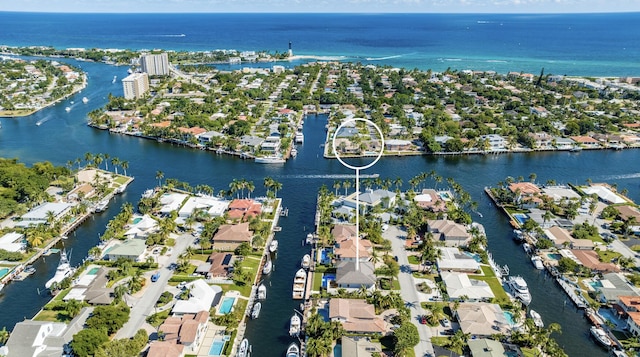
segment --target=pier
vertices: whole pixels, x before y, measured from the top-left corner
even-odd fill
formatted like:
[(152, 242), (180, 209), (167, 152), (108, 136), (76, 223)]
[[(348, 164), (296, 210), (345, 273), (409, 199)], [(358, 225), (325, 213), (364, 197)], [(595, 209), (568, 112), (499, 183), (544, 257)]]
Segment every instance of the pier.
[(566, 293), (576, 306), (577, 308), (582, 309), (587, 308), (587, 304), (583, 297), (575, 291), (577, 287), (572, 284), (568, 282), (562, 277), (556, 277), (556, 280), (558, 283)]

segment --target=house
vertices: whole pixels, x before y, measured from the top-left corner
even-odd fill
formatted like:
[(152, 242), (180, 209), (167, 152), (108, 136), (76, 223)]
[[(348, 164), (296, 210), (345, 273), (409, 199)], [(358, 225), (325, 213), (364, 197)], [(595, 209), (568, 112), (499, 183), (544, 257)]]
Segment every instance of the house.
[(404, 151), (411, 150), (412, 146), (412, 143), (407, 140), (391, 139), (389, 140), (385, 140), (384, 145), (385, 143), (385, 149), (389, 151)]
[(615, 206), (615, 208), (618, 212), (618, 217), (623, 220), (626, 221), (632, 218), (635, 219), (635, 222), (640, 222), (640, 211), (636, 208), (631, 206), (625, 205), (621, 206)]
[(233, 220), (240, 219), (248, 219), (252, 217), (259, 216), (261, 213), (262, 208), (261, 204), (250, 199), (234, 199), (229, 203), (228, 208), (228, 215), (229, 219)]
[(620, 268), (615, 264), (607, 262), (600, 262), (597, 252), (591, 249), (590, 250), (582, 249), (572, 249), (571, 253), (576, 257), (580, 264), (594, 271), (600, 272), (602, 273), (619, 272)]
[(553, 138), (553, 142), (555, 142), (555, 148), (559, 150), (569, 150), (573, 148), (576, 144), (571, 138), (568, 138), (557, 136)]
[(159, 226), (157, 221), (146, 214), (142, 216), (138, 215), (134, 215), (132, 218), (132, 222), (136, 222), (128, 225), (129, 229), (123, 234), (127, 239), (134, 238), (146, 239), (149, 235), (157, 230)]
[(358, 194), (355, 192), (342, 199), (342, 205), (356, 209), (356, 197), (361, 208), (361, 212), (366, 212), (372, 208), (380, 205), (384, 208), (390, 208), (395, 206), (396, 200), (396, 194), (390, 191), (381, 189), (373, 190), (368, 189), (363, 193)]
[(414, 199), (418, 207), (434, 212), (442, 212), (446, 211), (446, 203), (438, 193), (438, 192), (432, 189), (423, 189), (421, 193), (415, 196)]
[(243, 223), (235, 224), (229, 224), (221, 225), (213, 238), (213, 249), (226, 251), (230, 251), (235, 249), (243, 242), (251, 243), (253, 232), (249, 230), (249, 225), (248, 221)]
[(329, 319), (332, 321), (339, 321), (347, 333), (354, 334), (377, 334), (384, 335), (389, 331), (386, 323), (383, 318), (375, 314), (375, 309), (373, 305), (359, 299), (352, 299), (332, 298), (329, 302)]
[(427, 228), (430, 233), (432, 233), (434, 238), (444, 242), (446, 247), (455, 247), (466, 245), (471, 238), (471, 236), (463, 225), (449, 220), (427, 220)]
[(204, 196), (195, 196), (189, 197), (182, 207), (178, 212), (178, 216), (185, 219), (193, 214), (196, 210), (204, 211), (211, 216), (215, 217), (218, 216), (222, 216), (227, 209), (230, 203), (229, 201), (215, 197), (202, 195)]
[(373, 353), (382, 354), (382, 345), (378, 342), (372, 342), (369, 338), (360, 336), (344, 336), (341, 338), (342, 346), (342, 356), (359, 357), (371, 357)]
[(172, 211), (177, 211), (181, 208), (183, 203), (189, 196), (186, 194), (175, 192), (170, 192), (172, 193), (162, 195), (160, 199), (160, 203), (162, 207), (160, 208), (159, 212), (163, 215), (169, 215)]
[(95, 188), (91, 184), (87, 183), (82, 183), (76, 187), (71, 191), (67, 195), (67, 200), (80, 201), (83, 199), (92, 197), (96, 193)]
[(484, 281), (471, 279), (468, 275), (463, 273), (443, 271), (441, 275), (442, 280), (446, 286), (447, 294), (451, 300), (456, 300), (461, 299), (464, 297), (466, 301), (482, 301), (494, 298), (494, 295), (489, 285)]
[(214, 304), (214, 301), (218, 300), (222, 293), (222, 289), (216, 285), (208, 285), (204, 279), (197, 279), (187, 284), (186, 288), (189, 292), (189, 298), (186, 300), (177, 300), (171, 310), (173, 315), (180, 316), (187, 314), (196, 314), (201, 311), (209, 311)]
[(262, 152), (270, 154), (273, 154), (278, 153), (281, 145), (281, 140), (279, 136), (271, 135), (270, 135), (261, 143), (260, 148)]
[(151, 343), (146, 356), (149, 357), (180, 357), (184, 356), (184, 350), (185, 346), (178, 344), (174, 341), (156, 341)]
[(496, 134), (489, 134), (480, 136), (479, 141), (485, 141), (488, 146), (486, 147), (487, 151), (502, 151), (506, 150), (507, 142), (505, 138), (500, 135)]
[(534, 148), (542, 148), (542, 149), (551, 147), (554, 141), (554, 139), (552, 136), (545, 132), (539, 132), (537, 133), (528, 133), (527, 135), (533, 140), (534, 144)]
[(107, 260), (115, 261), (122, 258), (134, 261), (139, 261), (144, 253), (145, 253), (146, 247), (145, 241), (140, 239), (129, 239), (123, 243), (115, 246), (110, 249), (106, 252), (106, 256)]
[(620, 296), (618, 302), (614, 306), (618, 312), (620, 312), (627, 317), (627, 328), (632, 335), (636, 336), (640, 336), (640, 296)]
[(10, 232), (0, 237), (0, 249), (2, 249), (11, 252), (18, 252), (26, 250), (27, 243), (25, 239), (25, 235), (21, 233), (14, 232)]
[(208, 310), (203, 310), (193, 314), (187, 314), (180, 316), (170, 316), (165, 321), (158, 329), (164, 333), (164, 341), (170, 342), (184, 346), (184, 352), (197, 353), (203, 339), (207, 330), (209, 314)]
[(470, 339), (468, 342), (468, 346), (472, 357), (502, 357), (507, 356), (501, 342), (489, 339)]
[(352, 239), (356, 236), (356, 229), (355, 225), (347, 224), (336, 224), (331, 231), (331, 234), (334, 238), (336, 242), (341, 241)]
[(588, 195), (596, 194), (600, 200), (606, 203), (613, 204), (627, 203), (627, 201), (611, 190), (608, 185), (602, 184), (593, 184), (587, 188), (583, 188), (583, 192)]
[(623, 274), (614, 272), (604, 274), (600, 280), (602, 286), (595, 288), (602, 302), (610, 303), (614, 303), (618, 301), (619, 296), (640, 296), (639, 290), (628, 283), (626, 278)]
[(218, 138), (222, 139), (226, 136), (225, 135), (219, 132), (215, 131), (208, 131), (204, 133), (203, 133), (198, 136), (198, 141), (203, 145), (214, 142), (214, 138)]
[(440, 247), (441, 257), (437, 261), (438, 268), (442, 271), (474, 272), (477, 272), (480, 268), (480, 264), (473, 258), (463, 253), (457, 247)]
[(576, 143), (581, 146), (588, 149), (592, 149), (599, 148), (601, 147), (599, 141), (591, 137), (587, 136), (571, 136), (570, 138)]
[(517, 182), (509, 184), (509, 190), (516, 195), (515, 200), (520, 206), (524, 208), (528, 208), (537, 207), (542, 201), (539, 196), (541, 192), (539, 187), (533, 183), (529, 182)]
[(208, 272), (208, 277), (221, 277), (226, 278), (233, 266), (233, 255), (229, 253), (225, 253), (213, 252), (210, 256), (208, 260), (210, 264)]
[(571, 245), (573, 238), (570, 233), (565, 229), (557, 226), (553, 226), (547, 229), (544, 229), (544, 232), (547, 238), (552, 241), (556, 248), (563, 248)]
[(347, 290), (354, 291), (358, 290), (363, 287), (370, 291), (375, 289), (376, 280), (376, 276), (374, 272), (374, 265), (370, 262), (360, 262), (358, 271), (356, 269), (356, 261), (344, 261), (339, 263), (336, 269), (336, 283), (338, 288), (342, 288)]
[(479, 303), (460, 303), (454, 314), (459, 322), (461, 330), (466, 334), (469, 334), (472, 338), (477, 337), (489, 337), (495, 334), (508, 334), (511, 328), (504, 315), (503, 311), (498, 304), (484, 303)]
[(72, 206), (71, 204), (62, 202), (47, 202), (31, 210), (27, 213), (21, 216), (22, 221), (28, 225), (35, 225), (48, 223), (48, 219), (51, 218), (55, 221), (59, 220), (63, 216), (69, 212)]
[(93, 265), (87, 268), (93, 269), (98, 268), (98, 271), (94, 274), (90, 274), (86, 273), (74, 281), (74, 284), (70, 291), (64, 296), (63, 300), (66, 301), (72, 300), (85, 301), (92, 305), (108, 305), (112, 303), (114, 299), (113, 295), (114, 287), (106, 287), (109, 281), (107, 275), (110, 269), (103, 267), (98, 267)]
[[(355, 237), (350, 238), (346, 238), (336, 242), (334, 249), (335, 258), (341, 261), (356, 261), (356, 252), (359, 261), (363, 262), (369, 260), (373, 249), (372, 245), (370, 241), (366, 239), (360, 238), (357, 243)], [(358, 247), (356, 250), (356, 243)]]
[(240, 145), (244, 147), (247, 147), (251, 152), (255, 151), (255, 149), (260, 147), (264, 140), (263, 138), (255, 136), (247, 135), (245, 135), (240, 138)]

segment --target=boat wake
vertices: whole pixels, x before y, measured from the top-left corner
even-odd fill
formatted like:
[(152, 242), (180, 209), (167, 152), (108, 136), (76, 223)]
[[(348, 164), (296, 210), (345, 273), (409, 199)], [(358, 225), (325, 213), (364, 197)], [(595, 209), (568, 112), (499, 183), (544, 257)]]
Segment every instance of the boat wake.
[(49, 116), (46, 117), (37, 121), (36, 124), (38, 126), (42, 125), (42, 124), (51, 119), (51, 117)]
[(486, 60), (487, 63), (508, 63), (508, 61), (504, 60)]
[(461, 58), (438, 58), (438, 61), (443, 62), (456, 62), (463, 61), (463, 59)]
[(159, 37), (186, 37), (186, 34), (162, 34), (158, 35), (152, 35), (150, 36)]
[(409, 55), (411, 55), (412, 54), (408, 54), (406, 55), (402, 54), (400, 55), (396, 55), (380, 57), (366, 57), (365, 60), (370, 61), (379, 61), (392, 59), (399, 58)]
[(640, 178), (640, 173), (633, 173), (631, 174), (609, 175), (599, 177), (598, 180), (607, 181), (612, 180), (616, 180), (631, 179)]

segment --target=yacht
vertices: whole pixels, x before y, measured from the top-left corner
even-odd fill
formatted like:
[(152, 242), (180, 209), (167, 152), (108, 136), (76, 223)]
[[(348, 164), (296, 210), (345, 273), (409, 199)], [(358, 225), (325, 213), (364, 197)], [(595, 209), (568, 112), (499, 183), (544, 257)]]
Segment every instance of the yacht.
[(294, 158), (296, 157), (298, 153), (296, 148), (294, 147), (293, 147), (290, 152), (291, 157), (295, 157)]
[(295, 313), (294, 314), (290, 319), (290, 323), (289, 332), (290, 336), (298, 336), (300, 332), (301, 324), (301, 320), (299, 316)]
[(54, 277), (47, 281), (45, 285), (46, 288), (50, 288), (54, 283), (58, 283), (73, 273), (73, 269), (70, 264), (67, 255), (66, 251), (61, 251), (60, 261), (55, 273)]
[(544, 324), (540, 315), (540, 314), (535, 311), (536, 310), (531, 309), (529, 312), (530, 317), (532, 318), (535, 326), (539, 328), (543, 328), (544, 326)]
[(70, 112), (71, 111), (71, 107), (66, 107), (65, 110), (66, 112)]
[(612, 346), (611, 345), (611, 340), (608, 336), (606, 332), (601, 328), (595, 327), (597, 326), (591, 326), (590, 331), (591, 335), (601, 344), (606, 347)]
[(308, 270), (310, 267), (311, 262), (311, 258), (309, 254), (305, 254), (302, 259), (301, 263), (301, 267), (306, 270)]
[(263, 284), (262, 284), (258, 287), (257, 294), (257, 299), (260, 300), (265, 300), (266, 298), (267, 290), (265, 285)]
[(305, 286), (307, 275), (304, 269), (300, 268), (296, 273), (294, 278), (292, 298), (295, 299), (302, 299), (304, 298), (304, 294)]
[(83, 97), (82, 100), (83, 103), (86, 104), (88, 103), (89, 99), (87, 97)]
[(276, 252), (278, 248), (278, 241), (274, 239), (273, 239), (270, 244), (269, 247), (269, 251), (272, 253)]
[(507, 281), (507, 284), (513, 296), (520, 300), (524, 305), (529, 305), (531, 301), (531, 295), (530, 295), (526, 281), (520, 276), (510, 276)]
[(301, 132), (296, 132), (295, 137), (295, 142), (298, 143), (302, 144), (304, 141), (304, 134)]
[(271, 156), (257, 157), (254, 160), (255, 163), (270, 164), (279, 164), (284, 163), (287, 161), (286, 160), (279, 156), (273, 155), (269, 155)]
[(32, 274), (36, 271), (35, 267), (32, 266), (34, 265), (27, 265), (24, 270), (23, 272), (27, 274)]
[(248, 357), (249, 355), (249, 348), (250, 348), (248, 340), (246, 338), (244, 339), (243, 339), (239, 347), (238, 351), (236, 355), (238, 357)]
[(263, 272), (262, 270), (263, 275), (267, 275), (271, 273), (273, 265), (271, 260), (269, 259), (268, 258), (264, 266), (263, 267)]
[(308, 233), (306, 237), (306, 244), (312, 244), (314, 240), (314, 235), (312, 233)]
[(543, 266), (542, 258), (539, 256), (535, 255), (531, 257), (531, 261), (535, 268), (539, 270), (543, 270), (544, 268), (544, 264)]
[(108, 198), (106, 199), (104, 199), (98, 202), (95, 207), (95, 212), (101, 212), (105, 211), (107, 207), (109, 202)]
[(294, 342), (290, 344), (286, 352), (286, 357), (300, 357), (300, 350), (298, 345), (296, 345), (298, 344)]
[(524, 236), (522, 231), (515, 229), (513, 231), (513, 239), (519, 242), (523, 241), (524, 240)]
[(118, 76), (114, 76), (112, 80), (112, 83), (116, 83), (117, 77)]
[(256, 302), (253, 307), (251, 313), (251, 318), (253, 319), (257, 319), (259, 316), (261, 308), (261, 302)]

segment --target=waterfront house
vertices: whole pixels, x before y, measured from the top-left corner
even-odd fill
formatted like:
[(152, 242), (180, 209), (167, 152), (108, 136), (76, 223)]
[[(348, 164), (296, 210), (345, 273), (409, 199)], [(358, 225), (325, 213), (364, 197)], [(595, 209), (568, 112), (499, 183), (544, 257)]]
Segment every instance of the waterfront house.
[(609, 304), (613, 304), (617, 302), (620, 296), (640, 296), (638, 289), (628, 283), (626, 277), (621, 273), (613, 272), (604, 274), (600, 280), (601, 286), (594, 287), (601, 302)]
[(588, 195), (596, 194), (600, 200), (606, 203), (611, 204), (616, 204), (627, 203), (627, 201), (616, 193), (611, 190), (606, 184), (591, 184), (590, 186), (582, 189), (583, 192)]
[(599, 141), (589, 136), (571, 136), (570, 138), (579, 145), (585, 148), (590, 149), (594, 149), (601, 148)]
[(147, 214), (141, 216), (137, 215), (133, 215), (132, 223), (128, 225), (128, 230), (123, 234), (127, 238), (134, 238), (145, 239), (152, 233), (156, 232), (158, 229), (158, 222)]
[[(86, 272), (73, 282), (73, 285), (69, 292), (64, 296), (63, 300), (67, 301), (71, 300), (84, 301), (92, 305), (108, 305), (112, 303), (114, 299), (113, 295), (114, 287), (107, 287), (108, 282), (107, 274), (110, 269), (103, 267), (98, 268), (97, 266), (93, 265), (88, 267)], [(97, 269), (97, 273), (93, 274), (88, 273), (93, 269)]]
[(452, 247), (465, 246), (471, 238), (471, 236), (463, 225), (450, 220), (427, 220), (427, 228), (428, 232), (432, 233), (434, 238), (444, 243), (445, 246)]
[(214, 303), (219, 300), (223, 290), (218, 285), (208, 285), (204, 279), (197, 279), (187, 284), (186, 288), (189, 292), (188, 300), (177, 300), (174, 305), (171, 311), (174, 316), (180, 316), (188, 314), (196, 314), (201, 311), (208, 311), (215, 305)]
[(382, 345), (378, 342), (372, 342), (369, 338), (361, 336), (344, 336), (341, 338), (342, 346), (342, 356), (363, 357), (372, 357), (373, 352), (382, 355)]
[(138, 239), (129, 239), (123, 243), (115, 246), (109, 249), (106, 253), (107, 260), (114, 261), (118, 260), (120, 258), (131, 260), (135, 262), (140, 261), (142, 256), (146, 250), (146, 245), (144, 240)]
[(465, 297), (465, 301), (482, 301), (494, 298), (494, 295), (489, 285), (484, 281), (472, 279), (466, 274), (462, 273), (443, 271), (440, 275), (446, 287), (447, 294), (450, 300), (457, 300)]
[(202, 195), (204, 196), (190, 196), (179, 211), (178, 216), (185, 219), (193, 214), (196, 210), (205, 211), (210, 217), (218, 217), (224, 215), (224, 212), (228, 209), (230, 202), (226, 200), (215, 197)]
[(193, 314), (187, 314), (180, 316), (171, 316), (166, 319), (162, 325), (158, 329), (164, 333), (164, 341), (184, 346), (184, 351), (196, 354), (207, 331), (209, 314), (208, 310), (203, 310)]
[(95, 188), (91, 184), (87, 183), (82, 183), (76, 187), (66, 195), (68, 201), (80, 201), (84, 199), (92, 197), (96, 193)]
[(198, 136), (198, 140), (200, 144), (205, 145), (214, 142), (214, 138), (218, 138), (222, 139), (225, 138), (225, 135), (219, 132), (215, 131), (208, 131), (204, 133), (203, 133)]
[(591, 270), (595, 272), (603, 273), (618, 272), (620, 271), (620, 268), (615, 264), (608, 262), (601, 262), (598, 255), (596, 251), (592, 250), (582, 249), (574, 249), (569, 250), (572, 254), (578, 261), (578, 263)]
[(626, 221), (633, 218), (636, 222), (640, 222), (640, 212), (637, 208), (627, 205), (623, 205), (621, 206), (615, 206), (615, 208), (618, 212), (618, 216), (621, 220)]
[(619, 296), (619, 299), (617, 303), (613, 305), (616, 311), (620, 314), (622, 318), (626, 318), (627, 328), (630, 333), (635, 336), (640, 336), (640, 296)]
[(505, 350), (501, 342), (489, 339), (469, 339), (467, 343), (472, 357), (501, 357), (508, 356), (505, 352)]
[(0, 249), (2, 249), (11, 252), (20, 252), (25, 250), (27, 245), (24, 234), (15, 232), (9, 232), (0, 237)]
[(465, 334), (469, 334), (473, 338), (479, 337), (486, 338), (498, 333), (504, 334), (508, 334), (511, 328), (504, 315), (503, 311), (498, 304), (484, 303), (460, 303), (454, 314), (459, 322), (460, 328)]
[(547, 238), (552, 241), (556, 248), (564, 248), (571, 245), (573, 238), (570, 233), (566, 229), (556, 226), (551, 227), (543, 230)]
[(414, 197), (414, 201), (418, 207), (434, 212), (442, 212), (446, 211), (446, 203), (438, 193), (433, 189), (423, 189), (420, 194), (419, 194)]
[(540, 188), (536, 184), (529, 182), (516, 182), (509, 184), (508, 188), (515, 196), (515, 202), (522, 208), (531, 208), (538, 207), (542, 203), (542, 199), (539, 197), (541, 192)]
[(489, 145), (485, 149), (488, 151), (503, 151), (507, 149), (507, 140), (500, 135), (496, 134), (489, 134), (480, 136), (479, 141), (485, 141)]
[(160, 201), (161, 207), (159, 211), (161, 214), (165, 216), (170, 214), (174, 211), (178, 211), (181, 207), (183, 203), (189, 196), (186, 194), (175, 192), (164, 194), (160, 197)]
[[(390, 208), (395, 206), (396, 202), (396, 194), (388, 190), (380, 189), (375, 190), (367, 189), (364, 193), (360, 193), (358, 197), (357, 197), (361, 212), (365, 213), (374, 207), (379, 205), (385, 208)], [(356, 199), (357, 191), (342, 199), (337, 202), (350, 208), (356, 208)]]
[(529, 133), (527, 134), (532, 140), (534, 144), (534, 148), (541, 149), (547, 149), (552, 148), (552, 146), (554, 139), (552, 136), (545, 132), (538, 132), (536, 133)]
[(336, 269), (336, 281), (337, 287), (350, 291), (356, 291), (363, 287), (370, 291), (374, 290), (377, 279), (374, 270), (373, 263), (368, 261), (359, 263), (359, 269), (356, 270), (356, 261), (344, 261), (339, 263)]
[(251, 199), (234, 199), (229, 203), (228, 208), (228, 218), (232, 220), (247, 220), (253, 217), (261, 215), (262, 206), (260, 203), (256, 202)]
[(244, 147), (246, 147), (252, 152), (253, 152), (258, 148), (260, 147), (264, 140), (263, 138), (257, 136), (245, 135), (240, 138), (240, 145)]
[(354, 334), (376, 334), (385, 335), (389, 330), (385, 321), (380, 315), (376, 315), (374, 306), (363, 300), (357, 299), (352, 299), (332, 298), (329, 302), (329, 317), (331, 321), (339, 321), (347, 333)]
[(385, 150), (392, 151), (408, 151), (412, 149), (412, 145), (411, 141), (405, 140), (396, 139), (393, 139), (389, 140), (385, 140), (384, 145), (385, 143)]
[(73, 205), (63, 202), (48, 202), (38, 206), (20, 217), (23, 222), (19, 222), (18, 226), (26, 226), (33, 225), (44, 224), (48, 223), (48, 219), (50, 214), (51, 214), (54, 221), (56, 221), (69, 212)]
[(208, 273), (208, 277), (220, 277), (224, 278), (228, 277), (229, 273), (233, 268), (234, 258), (233, 254), (229, 253), (212, 252), (208, 259), (209, 265)]
[(175, 343), (175, 341), (152, 341), (146, 355), (148, 357), (180, 357), (184, 356), (184, 346), (180, 344)]
[(460, 251), (459, 248), (453, 247), (439, 247), (442, 256), (437, 260), (437, 264), (440, 271), (454, 271), (471, 273), (476, 272), (480, 269), (480, 264), (476, 260)]
[(334, 253), (336, 258), (340, 261), (355, 261), (356, 257), (356, 251), (358, 254), (358, 258), (361, 262), (369, 260), (373, 250), (371, 242), (369, 240), (360, 238), (358, 242), (358, 249), (356, 250), (356, 243), (354, 238), (346, 238), (336, 242), (334, 249)]
[(555, 148), (558, 150), (569, 150), (573, 148), (576, 144), (571, 138), (567, 138), (559, 136), (554, 136), (553, 141), (555, 144)]
[(243, 223), (235, 224), (229, 224), (221, 225), (213, 238), (213, 249), (221, 251), (232, 251), (238, 247), (241, 243), (245, 242), (250, 244), (253, 236), (253, 231), (249, 230), (249, 225), (248, 221)]

